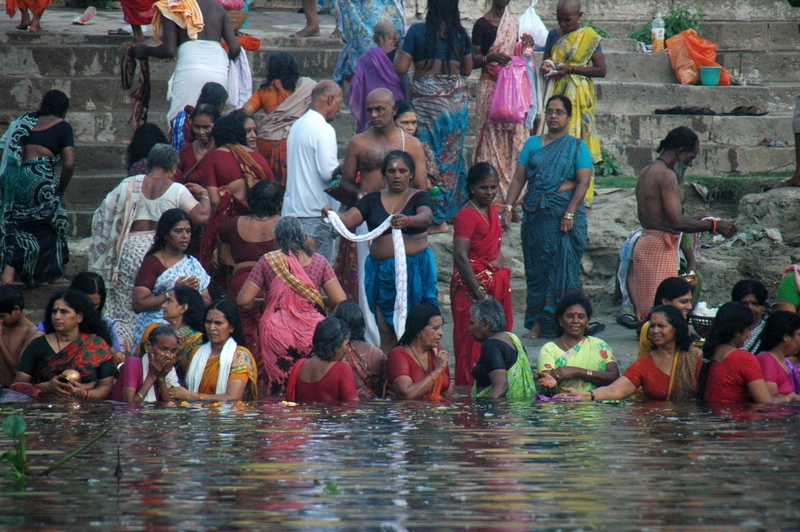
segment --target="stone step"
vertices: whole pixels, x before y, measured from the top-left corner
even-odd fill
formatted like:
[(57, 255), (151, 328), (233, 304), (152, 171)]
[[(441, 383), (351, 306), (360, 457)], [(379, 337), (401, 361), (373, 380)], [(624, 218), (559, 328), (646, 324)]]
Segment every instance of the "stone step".
[(699, 136), (701, 145), (760, 147), (766, 138), (792, 145), (794, 141), (791, 126), (792, 115), (788, 113), (773, 113), (760, 117), (656, 115), (652, 114), (619, 114), (597, 113), (596, 117), (598, 130), (602, 143), (649, 146), (656, 147), (669, 131), (680, 126), (691, 127)]
[(717, 61), (727, 69), (737, 69), (749, 83), (792, 83), (796, 86), (800, 85), (800, 53), (796, 51), (778, 51), (769, 53), (744, 51), (740, 52), (728, 51), (718, 54)]
[(658, 108), (668, 108), (676, 106), (708, 106), (720, 113), (742, 105), (750, 106), (755, 105), (766, 110), (770, 101), (770, 88), (765, 86), (746, 86), (712, 87), (658, 83), (628, 83), (616, 81), (596, 80), (595, 85), (598, 112), (626, 114), (634, 110), (640, 113), (654, 112)]
[[(736, 176), (752, 174), (763, 175), (793, 171), (795, 166), (794, 147), (782, 147), (774, 148), (762, 147), (701, 145), (700, 152), (689, 172), (694, 176)], [(651, 163), (656, 155), (655, 150), (658, 144), (646, 145), (603, 142), (602, 147), (615, 157), (628, 175), (636, 175), (645, 166)]]
[(109, 172), (95, 171), (95, 172), (83, 170), (80, 174), (74, 177), (66, 191), (65, 198), (68, 210), (89, 210), (94, 211), (110, 191), (114, 189), (127, 176), (124, 171), (107, 171)]

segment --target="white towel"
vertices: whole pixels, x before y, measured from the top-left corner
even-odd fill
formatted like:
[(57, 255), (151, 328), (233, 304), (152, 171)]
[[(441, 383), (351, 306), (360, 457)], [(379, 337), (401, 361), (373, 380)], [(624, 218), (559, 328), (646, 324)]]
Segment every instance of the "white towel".
[[(201, 345), (192, 358), (186, 377), (186, 384), (189, 391), (197, 393), (205, 368), (207, 362), (210, 356), (212, 349), (211, 342)], [(230, 337), (223, 347), (220, 356), (219, 369), (216, 389), (214, 394), (223, 394), (227, 393), (227, 388), (229, 375), (232, 362), (237, 346), (236, 341)]]

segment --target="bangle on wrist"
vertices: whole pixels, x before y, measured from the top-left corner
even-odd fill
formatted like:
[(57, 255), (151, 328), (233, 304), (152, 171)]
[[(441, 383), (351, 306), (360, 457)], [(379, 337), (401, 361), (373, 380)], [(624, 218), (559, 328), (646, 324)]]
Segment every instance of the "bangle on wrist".
[(86, 390), (83, 399), (86, 399), (90, 397), (90, 395), (89, 390)]
[(510, 204), (506, 204), (505, 206), (504, 204), (503, 210), (507, 212), (511, 212), (514, 210), (514, 206)]
[(138, 397), (143, 401), (145, 400), (144, 396), (141, 393), (137, 392), (136, 395)]
[(593, 371), (591, 370), (587, 370), (586, 372), (586, 376), (588, 377), (592, 377), (593, 375)]
[(204, 399), (204, 398), (199, 392), (197, 395), (197, 399), (201, 401), (205, 400)]
[(593, 390), (589, 390), (589, 394), (590, 394), (591, 401), (596, 401), (594, 392)]
[(718, 232), (717, 231), (717, 219), (709, 216), (710, 217), (706, 217), (702, 218), (703, 221), (707, 221), (705, 220), (711, 221), (712, 226), (709, 232), (714, 233)]
[(574, 213), (565, 212), (562, 217), (568, 220), (573, 220), (575, 215), (574, 214)]

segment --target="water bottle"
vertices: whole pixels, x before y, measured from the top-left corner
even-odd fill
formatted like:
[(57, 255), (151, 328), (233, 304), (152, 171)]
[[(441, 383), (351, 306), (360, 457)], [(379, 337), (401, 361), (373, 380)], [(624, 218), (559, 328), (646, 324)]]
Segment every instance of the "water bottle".
[(665, 51), (665, 24), (660, 12), (658, 12), (652, 22), (651, 36), (652, 48), (652, 52), (656, 53)]

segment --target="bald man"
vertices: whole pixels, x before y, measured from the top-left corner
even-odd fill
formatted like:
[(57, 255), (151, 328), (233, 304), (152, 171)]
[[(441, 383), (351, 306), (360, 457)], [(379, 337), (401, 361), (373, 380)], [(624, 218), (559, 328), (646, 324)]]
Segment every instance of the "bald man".
[(359, 58), (352, 76), (348, 101), (351, 112), (357, 122), (357, 134), (366, 131), (369, 119), (366, 110), (366, 97), (374, 90), (378, 88), (385, 88), (390, 90), (395, 100), (404, 99), (406, 94), (403, 78), (394, 71), (393, 64), (394, 56), (397, 50), (398, 35), (394, 24), (389, 20), (382, 20), (375, 25), (374, 29), (373, 40), (376, 45)]
[(338, 208), (338, 203), (324, 192), (333, 180), (333, 173), (338, 167), (338, 149), (335, 131), (331, 124), (340, 110), (343, 100), (341, 88), (331, 80), (323, 80), (316, 85), (311, 94), (311, 105), (308, 111), (293, 124), (287, 140), (287, 181), (282, 213), (283, 216), (294, 216), (298, 218), (308, 234), (316, 243), (316, 252), (322, 254), (332, 265), (334, 256), (333, 235), (330, 225), (324, 224), (320, 218), (320, 210), (327, 205), (333, 205)]

